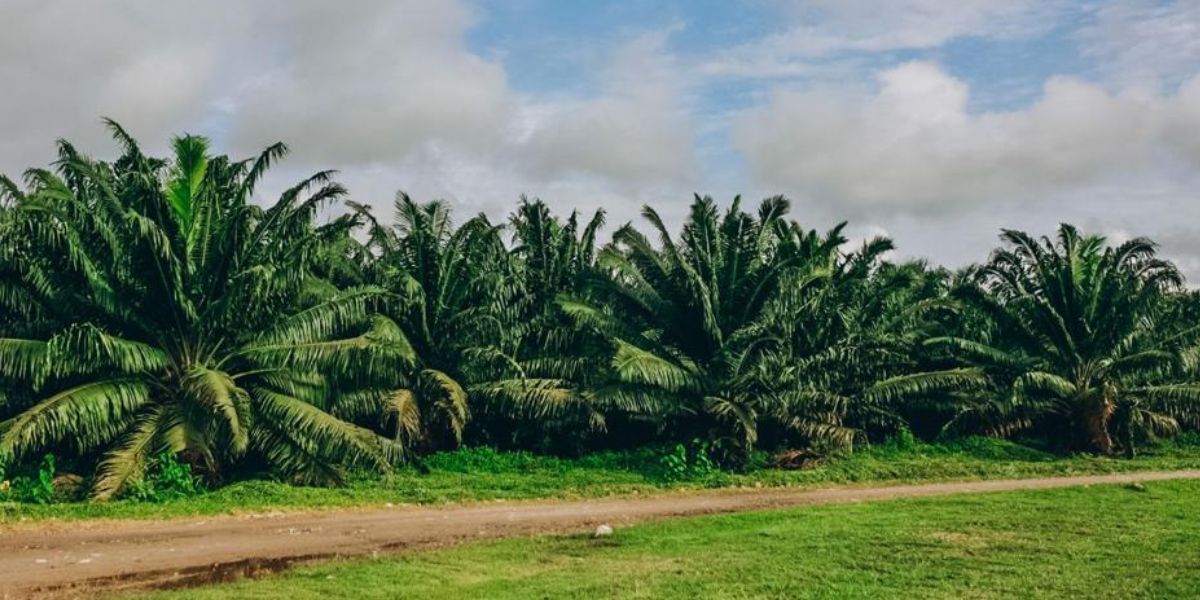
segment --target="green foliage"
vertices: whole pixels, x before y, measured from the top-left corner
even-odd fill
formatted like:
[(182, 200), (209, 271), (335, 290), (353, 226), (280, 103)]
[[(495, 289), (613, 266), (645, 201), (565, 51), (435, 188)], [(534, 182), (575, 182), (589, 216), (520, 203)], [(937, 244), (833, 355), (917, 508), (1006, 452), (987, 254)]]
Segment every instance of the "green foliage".
[(160, 502), (194, 497), (204, 492), (204, 482), (192, 473), (191, 466), (179, 460), (177, 456), (168, 452), (163, 452), (153, 459), (144, 477), (131, 483), (125, 497), (144, 502)]
[(57, 472), (57, 458), (52, 454), (45, 454), (36, 470), (32, 474), (15, 476), (11, 480), (5, 479), (4, 473), (0, 470), (0, 500), (46, 505), (70, 498), (61, 498), (55, 487), (55, 479)]
[(447, 599), (484, 597), (497, 599), (554, 598), (908, 598), (1019, 597), (1038, 599), (1081, 598), (1110, 599), (1192, 597), (1200, 586), (1200, 572), (1195, 567), (1200, 548), (1200, 520), (1188, 517), (1200, 510), (1200, 481), (1154, 482), (1142, 493), (1117, 485), (843, 504), (668, 520), (617, 528), (613, 537), (598, 541), (589, 535), (538, 536), (474, 544), (401, 556), (356, 559), (302, 568), (269, 578), (152, 594), (154, 600), (287, 597), (296, 598), (404, 598)]
[(437, 453), (428, 457), (423, 461), (426, 467), (437, 470), (462, 473), (509, 473), (550, 466), (557, 466), (557, 461), (551, 457), (537, 456), (525, 451), (509, 452), (500, 452), (491, 447), (484, 446), (457, 449), (453, 451)]
[(890, 444), (894, 447), (900, 450), (910, 450), (916, 448), (919, 442), (908, 428), (901, 428), (894, 436), (889, 439)]
[(384, 471), (399, 458), (389, 441), (334, 417), (326, 410), (330, 394), (347, 392), (369, 382), (385, 363), (403, 360), (405, 345), (386, 331), (371, 309), (384, 292), (365, 288), (329, 289), (318, 277), (315, 250), (345, 227), (340, 223), (317, 225), (316, 210), (345, 192), (325, 171), (308, 178), (265, 207), (251, 201), (266, 169), (287, 152), (282, 145), (271, 146), (256, 158), (239, 161), (209, 155), (206, 140), (191, 135), (174, 139), (174, 155), (166, 160), (148, 157), (118, 124), (108, 123), (124, 154), (113, 163), (94, 160), (62, 141), (54, 171), (34, 168), (26, 173), (27, 190), (5, 187), (13, 202), (0, 209), (0, 379), (17, 393), (0, 410), (0, 454), (19, 462), (49, 449), (96, 464), (90, 490), (95, 498), (110, 498), (143, 476), (151, 457), (164, 453), (182, 454), (217, 481), (247, 458), (299, 481), (337, 481), (346, 467), (369, 464)]
[(690, 445), (678, 444), (669, 452), (662, 456), (661, 463), (664, 478), (669, 481), (698, 480), (708, 477), (717, 471), (717, 467), (710, 457), (711, 449), (709, 443), (696, 439)]
[(56, 462), (56, 457), (52, 454), (46, 454), (43, 458), (42, 464), (38, 470), (36, 479), (30, 491), (30, 495), (34, 502), (41, 504), (47, 504), (53, 502), (56, 496), (54, 484), (54, 479), (57, 471)]
[[(645, 447), (627, 451), (609, 450), (572, 459), (530, 453), (468, 448), (428, 455), (423, 468), (402, 468), (383, 478), (368, 471), (348, 474), (343, 488), (302, 487), (275, 480), (251, 479), (147, 502), (130, 497), (104, 502), (59, 502), (52, 505), (35, 504), (27, 497), (0, 494), (0, 524), (31, 519), (154, 518), (244, 513), (248, 511), (305, 510), (404, 504), (437, 504), (455, 502), (549, 498), (572, 499), (658, 493), (667, 490), (745, 486), (823, 487), (833, 484), (880, 482), (919, 482), (1055, 476), (1155, 470), (1200, 468), (1200, 444), (1186, 444), (1176, 440), (1150, 447), (1133, 460), (1080, 455), (1064, 457), (1000, 439), (977, 436), (936, 443), (885, 442), (830, 458), (804, 470), (766, 469), (758, 457), (744, 473), (717, 471), (671, 480), (664, 473), (663, 458), (671, 449), (662, 447)], [(155, 478), (153, 468), (146, 479)]]
[(924, 344), (943, 352), (947, 359), (980, 368), (989, 378), (990, 389), (955, 402), (949, 429), (1008, 435), (1029, 430), (1046, 432), (1062, 445), (1073, 450), (1109, 454), (1120, 448), (1132, 457), (1138, 444), (1178, 432), (1184, 425), (1200, 423), (1200, 390), (1189, 358), (1200, 341), (1200, 326), (1183, 320), (1172, 305), (1188, 298), (1179, 289), (1183, 280), (1173, 264), (1156, 257), (1156, 246), (1144, 237), (1109, 247), (1103, 237), (1084, 234), (1064, 223), (1055, 237), (1038, 240), (1021, 231), (1004, 230), (1005, 245), (956, 292), (977, 317), (960, 325), (961, 335), (928, 338)]
[(781, 197), (764, 200), (755, 216), (742, 210), (739, 199), (722, 215), (711, 198), (696, 197), (679, 238), (673, 237), (654, 208), (644, 207), (643, 214), (659, 239), (657, 246), (631, 225), (621, 227), (599, 257), (599, 265), (608, 272), (591, 287), (588, 298), (563, 302), (562, 307), (582, 327), (594, 330), (608, 343), (607, 379), (594, 391), (594, 397), (640, 416), (661, 420), (670, 429), (711, 442), (725, 465), (743, 466), (759, 440), (760, 419), (767, 416), (783, 424), (793, 415), (781, 395), (795, 390), (779, 390), (778, 377), (769, 377), (773, 360), (780, 360), (780, 341), (771, 309), (781, 289), (805, 290), (827, 277), (841, 242), (840, 226), (822, 236), (786, 220), (789, 203)]
[[(733, 473), (752, 471), (778, 450), (837, 456), (924, 448), (923, 441), (969, 435), (1027, 436), (1054, 450), (1133, 456), (1200, 424), (1200, 294), (1183, 289), (1178, 270), (1141, 237), (1116, 245), (1063, 224), (1053, 239), (1007, 230), (987, 263), (954, 273), (918, 262), (891, 262), (892, 240), (878, 237), (850, 247), (841, 224), (823, 232), (801, 226), (784, 197), (765, 198), (753, 211), (736, 198), (727, 206), (697, 195), (678, 229), (647, 205), (642, 226), (620, 224), (604, 242), (605, 213), (556, 215), (544, 201), (523, 198), (505, 222), (478, 215), (456, 224), (447, 201), (420, 202), (398, 193), (392, 223), (381, 223), (324, 170), (260, 203), (259, 182), (288, 149), (279, 143), (244, 161), (214, 154), (203, 137), (180, 135), (165, 158), (147, 156), (124, 128), (107, 122), (122, 153), (113, 162), (93, 159), (62, 140), (54, 168), (27, 170), (23, 185), (0, 178), (0, 464), (25, 473), (48, 451), (81, 468), (93, 498), (188, 496), (197, 477), (213, 487), (252, 474), (305, 485), (351, 484), (365, 471), (384, 476), (407, 464), (490, 473), (527, 459), (529, 469), (562, 467), (482, 447), (567, 456), (624, 450), (674, 481), (713, 479), (711, 462)], [(318, 219), (335, 202), (344, 202), (344, 215)]]

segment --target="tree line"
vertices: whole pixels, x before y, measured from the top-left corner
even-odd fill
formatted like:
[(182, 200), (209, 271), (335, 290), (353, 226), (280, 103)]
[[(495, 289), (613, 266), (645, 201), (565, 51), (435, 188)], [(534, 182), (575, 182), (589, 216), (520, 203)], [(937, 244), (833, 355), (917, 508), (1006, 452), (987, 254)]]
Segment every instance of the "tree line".
[[(471, 443), (561, 453), (702, 440), (715, 461), (733, 469), (745, 465), (754, 452), (796, 448), (835, 452), (906, 432), (927, 438), (968, 434), (1028, 437), (1063, 450), (1132, 455), (1139, 445), (1199, 423), (1200, 304), (1175, 267), (1144, 237), (1114, 244), (1065, 224), (1047, 238), (1008, 229), (987, 261), (958, 271), (886, 259), (893, 242), (879, 237), (850, 248), (841, 225), (824, 232), (801, 227), (781, 196), (748, 207), (738, 198), (725, 208), (697, 195), (681, 228), (672, 231), (652, 207), (602, 241), (605, 213), (556, 215), (542, 201), (522, 199), (504, 223), (480, 215), (456, 224), (445, 201), (422, 203), (398, 193), (393, 223), (381, 222), (324, 170), (298, 182), (265, 205), (254, 200), (265, 173), (288, 152), (280, 143), (245, 161), (214, 154), (202, 136), (177, 137), (167, 158), (149, 157), (123, 128), (107, 122), (123, 152), (112, 162), (93, 159), (62, 140), (53, 167), (29, 169), (20, 183), (0, 177), (0, 466), (29, 464), (48, 451), (71, 457), (86, 468), (94, 497), (111, 498), (142, 476), (151, 458), (166, 451), (215, 481), (243, 472), (267, 473), (301, 484), (337, 483), (352, 469), (388, 470), (427, 453)], [(321, 218), (326, 206), (343, 207), (336, 218)]]

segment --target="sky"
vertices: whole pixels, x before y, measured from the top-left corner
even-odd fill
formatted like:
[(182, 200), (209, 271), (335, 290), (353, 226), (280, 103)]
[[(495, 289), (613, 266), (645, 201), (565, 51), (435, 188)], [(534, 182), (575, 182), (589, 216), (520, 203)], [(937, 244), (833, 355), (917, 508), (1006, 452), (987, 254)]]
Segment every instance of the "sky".
[(275, 192), (312, 171), (337, 168), (352, 197), (389, 219), (393, 195), (401, 189), (419, 200), (445, 198), (461, 221), (481, 212), (502, 220), (522, 194), (542, 198), (558, 211), (605, 209), (610, 225), (637, 220), (647, 202), (678, 226), (695, 192), (728, 203), (738, 193), (751, 202), (779, 193), (793, 200), (792, 219), (821, 230), (848, 219), (852, 238), (888, 235), (897, 243), (896, 259), (923, 258), (952, 267), (986, 259), (1002, 226), (1047, 235), (1064, 220), (1117, 241), (1148, 235), (1197, 282), (1200, 276), (1200, 0), (657, 0), (566, 2), (559, 0), (258, 0), (254, 1), (0, 0), (0, 171), (12, 175), (53, 161), (54, 140), (63, 136), (96, 157), (111, 158), (118, 151), (99, 122), (102, 115), (118, 120), (151, 150), (163, 152), (175, 133), (209, 135), (218, 151), (246, 158), (272, 142), (285, 141), (293, 152), (266, 183)]

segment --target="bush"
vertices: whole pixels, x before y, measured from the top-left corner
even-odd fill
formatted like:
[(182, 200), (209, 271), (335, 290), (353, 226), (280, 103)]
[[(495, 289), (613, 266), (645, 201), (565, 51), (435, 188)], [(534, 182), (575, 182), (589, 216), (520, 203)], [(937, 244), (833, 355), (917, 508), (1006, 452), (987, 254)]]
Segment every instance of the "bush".
[(916, 449), (920, 443), (909, 428), (905, 427), (901, 427), (889, 440), (895, 449), (902, 451), (910, 451)]
[(605, 450), (585, 455), (573, 461), (578, 467), (630, 471), (640, 473), (658, 473), (661, 469), (661, 462), (664, 450), (661, 446), (649, 446), (624, 450)]
[(36, 474), (29, 476), (17, 476), (9, 480), (5, 479), (4, 469), (0, 467), (0, 500), (42, 504), (50, 504), (59, 499), (55, 489), (55, 477), (57, 470), (56, 457), (52, 454), (45, 454)]
[(496, 473), (517, 472), (538, 467), (545, 467), (548, 463), (557, 462), (553, 458), (536, 456), (526, 451), (500, 452), (490, 446), (463, 448), (452, 451), (436, 453), (428, 456), (423, 461), (424, 465), (430, 469), (466, 473)]
[(195, 496), (205, 491), (201, 480), (192, 473), (190, 465), (179, 460), (174, 453), (165, 452), (158, 455), (152, 462), (144, 478), (131, 484), (127, 497), (135, 500), (147, 502), (158, 502)]
[(711, 448), (709, 444), (696, 439), (691, 443), (690, 447), (678, 443), (672, 450), (661, 458), (661, 464), (664, 479), (671, 481), (702, 479), (715, 473), (719, 470), (710, 457)]

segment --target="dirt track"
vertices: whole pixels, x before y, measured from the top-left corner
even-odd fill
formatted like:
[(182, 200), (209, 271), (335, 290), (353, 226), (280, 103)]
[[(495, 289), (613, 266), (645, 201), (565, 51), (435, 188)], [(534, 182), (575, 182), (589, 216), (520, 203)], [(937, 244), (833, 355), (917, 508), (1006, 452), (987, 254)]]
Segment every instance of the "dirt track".
[(96, 592), (196, 585), (264, 574), (314, 560), (441, 546), (469, 540), (539, 533), (581, 532), (601, 523), (626, 524), (647, 519), (805, 505), (976, 492), (1054, 488), (1070, 486), (1200, 478), (1200, 470), (935, 484), (865, 488), (729, 490), (700, 493), (583, 501), (544, 501), (434, 508), (403, 507), (317, 513), (275, 513), (251, 516), (199, 518), (158, 521), (122, 521), (59, 523), (43, 527), (19, 526), (0, 533), (0, 598), (53, 597), (92, 597)]

